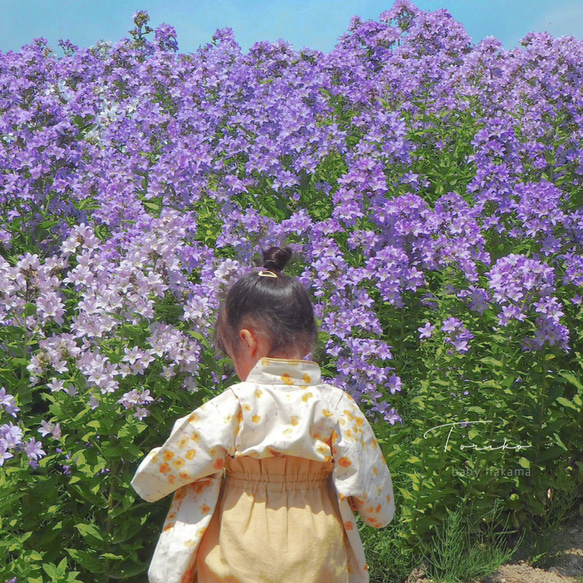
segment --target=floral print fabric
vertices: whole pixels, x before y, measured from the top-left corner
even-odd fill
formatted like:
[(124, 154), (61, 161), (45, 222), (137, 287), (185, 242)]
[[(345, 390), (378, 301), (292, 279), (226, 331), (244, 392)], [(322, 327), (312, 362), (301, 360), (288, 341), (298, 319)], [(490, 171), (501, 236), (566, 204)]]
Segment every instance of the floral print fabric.
[(356, 509), (367, 524), (378, 527), (388, 524), (395, 513), (391, 477), (369, 423), (350, 396), (338, 388), (322, 383), (319, 365), (312, 362), (263, 358), (259, 361), (244, 382), (234, 385), (189, 415), (177, 421), (170, 437), (162, 447), (152, 450), (141, 463), (132, 482), (134, 488), (144, 500), (155, 501), (176, 491), (169, 513), (149, 570), (150, 583), (186, 583), (192, 580), (196, 562), (196, 551), (214, 512), (220, 491), (222, 474), (227, 456), (236, 457), (246, 456), (258, 459), (277, 456), (294, 456), (322, 462), (333, 462), (332, 478), (348, 543), (350, 583), (363, 583), (368, 581), (365, 557), (352, 510)]

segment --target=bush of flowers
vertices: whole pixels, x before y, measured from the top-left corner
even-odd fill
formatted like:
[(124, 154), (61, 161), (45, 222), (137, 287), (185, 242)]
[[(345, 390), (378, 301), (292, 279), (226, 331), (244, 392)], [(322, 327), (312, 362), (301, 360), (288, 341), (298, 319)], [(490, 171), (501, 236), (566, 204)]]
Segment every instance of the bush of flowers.
[(295, 50), (286, 42), (260, 42), (244, 53), (227, 28), (193, 54), (180, 54), (174, 29), (166, 24), (151, 30), (146, 12), (136, 13), (130, 38), (82, 50), (63, 40), (60, 56), (40, 38), (16, 52), (0, 53), (0, 514), (0, 580), (36, 582), (142, 580), (168, 503), (149, 505), (138, 500), (128, 483), (142, 455), (167, 435), (173, 421), (234, 381), (232, 367), (213, 350), (213, 321), (225, 288), (257, 260), (261, 248), (287, 242), (297, 251), (295, 273), (312, 293), (322, 331), (316, 355), (328, 377), (353, 395), (374, 422), (395, 480), (399, 514), (392, 535), (422, 546), (460, 500), (485, 516), (497, 498), (518, 529), (545, 519), (556, 500), (573, 499), (583, 479), (582, 397), (583, 233), (581, 148), (583, 137), (583, 42), (530, 33), (519, 48), (507, 51), (492, 37), (476, 45), (446, 11), (422, 12), (407, 0), (400, 0), (376, 21), (353, 20), (333, 51)]

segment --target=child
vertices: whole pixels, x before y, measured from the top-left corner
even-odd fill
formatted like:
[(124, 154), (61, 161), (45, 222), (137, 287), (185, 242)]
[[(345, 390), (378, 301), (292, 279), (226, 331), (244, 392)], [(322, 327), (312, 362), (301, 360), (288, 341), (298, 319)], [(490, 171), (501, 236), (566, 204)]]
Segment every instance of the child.
[(281, 272), (291, 257), (290, 248), (273, 248), (264, 253), (264, 268), (247, 273), (232, 286), (217, 319), (216, 336), (218, 347), (232, 357), (239, 382), (176, 423), (167, 443), (147, 454), (131, 483), (141, 497), (151, 502), (176, 492), (149, 570), (150, 583), (168, 583), (366, 583), (368, 579), (364, 553), (352, 510), (358, 510), (366, 524), (381, 528), (392, 520), (394, 507), (391, 477), (369, 424), (351, 397), (338, 388), (322, 383), (318, 364), (300, 359), (310, 352), (317, 334), (312, 305), (302, 284)]

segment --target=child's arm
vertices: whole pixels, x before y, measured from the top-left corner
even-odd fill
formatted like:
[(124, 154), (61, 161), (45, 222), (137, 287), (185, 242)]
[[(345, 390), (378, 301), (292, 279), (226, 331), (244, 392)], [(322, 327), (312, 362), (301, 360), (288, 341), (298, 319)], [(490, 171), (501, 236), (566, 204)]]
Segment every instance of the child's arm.
[(354, 401), (346, 395), (341, 401), (338, 409), (339, 421), (337, 428), (333, 435), (332, 446), (335, 466), (333, 472), (334, 482), (339, 495), (349, 498), (353, 509), (358, 511), (365, 523), (378, 528), (386, 525), (392, 520), (395, 509), (391, 476), (370, 425)]
[(177, 421), (169, 438), (162, 447), (153, 449), (141, 463), (132, 481), (132, 485), (138, 494), (147, 501), (153, 502), (173, 492), (182, 486), (223, 470), (225, 455), (234, 453), (234, 441), (238, 423), (238, 413), (239, 403), (232, 391), (227, 390), (189, 415)]

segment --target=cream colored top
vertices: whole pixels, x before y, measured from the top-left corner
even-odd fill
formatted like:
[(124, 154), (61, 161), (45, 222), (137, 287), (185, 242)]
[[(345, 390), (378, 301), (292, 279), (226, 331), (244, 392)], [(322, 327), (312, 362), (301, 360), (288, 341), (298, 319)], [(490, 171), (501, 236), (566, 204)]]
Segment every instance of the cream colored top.
[(245, 382), (234, 385), (187, 416), (177, 421), (170, 437), (162, 447), (153, 449), (141, 463), (131, 484), (142, 498), (153, 502), (177, 490), (150, 567), (148, 580), (152, 583), (182, 583), (191, 571), (198, 547), (217, 504), (226, 457), (248, 456), (260, 459), (282, 455), (333, 463), (332, 478), (348, 543), (350, 583), (366, 583), (369, 579), (362, 545), (351, 508), (358, 511), (365, 523), (380, 528), (390, 522), (394, 513), (393, 489), (390, 474), (370, 425), (352, 398), (341, 389), (322, 383), (319, 366), (313, 362), (264, 358), (257, 363)]

